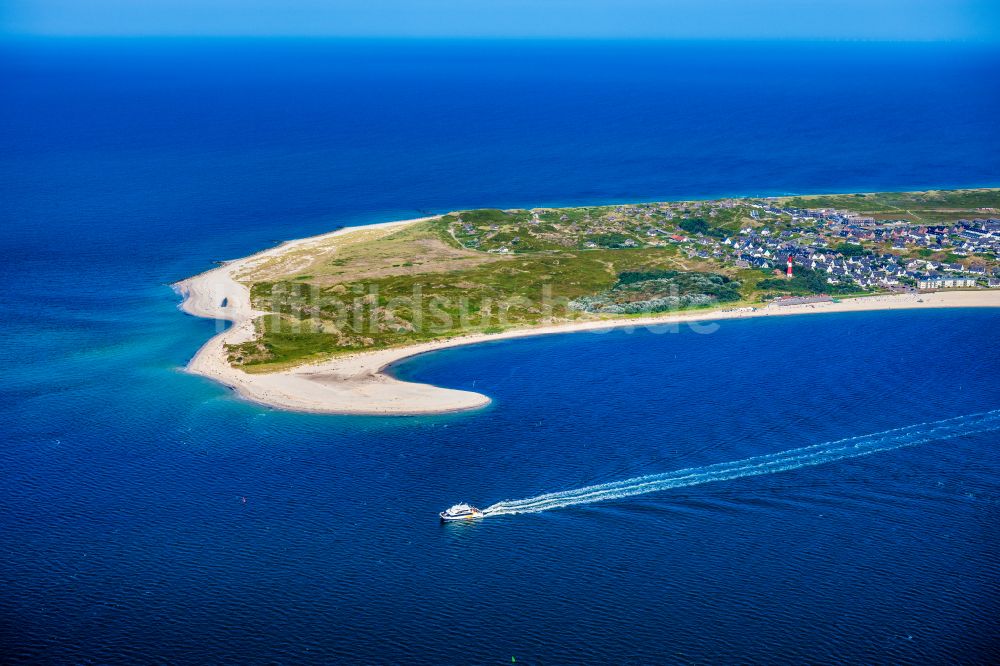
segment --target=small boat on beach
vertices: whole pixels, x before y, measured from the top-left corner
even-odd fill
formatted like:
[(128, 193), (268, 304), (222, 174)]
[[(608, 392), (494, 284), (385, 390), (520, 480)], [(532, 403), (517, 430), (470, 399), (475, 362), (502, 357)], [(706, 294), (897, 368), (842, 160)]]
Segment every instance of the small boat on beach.
[(475, 507), (469, 505), (465, 503), (461, 503), (453, 506), (439, 514), (442, 522), (465, 521), (480, 519), (484, 517), (483, 512)]

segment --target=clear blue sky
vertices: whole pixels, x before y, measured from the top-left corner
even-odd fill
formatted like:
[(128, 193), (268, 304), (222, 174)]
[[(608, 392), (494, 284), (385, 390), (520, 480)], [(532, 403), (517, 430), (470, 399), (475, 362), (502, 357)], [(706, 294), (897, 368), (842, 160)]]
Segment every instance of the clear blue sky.
[(0, 35), (178, 35), (484, 37), (732, 39), (831, 39), (933, 41), (954, 40), (1000, 42), (1000, 0), (0, 0)]

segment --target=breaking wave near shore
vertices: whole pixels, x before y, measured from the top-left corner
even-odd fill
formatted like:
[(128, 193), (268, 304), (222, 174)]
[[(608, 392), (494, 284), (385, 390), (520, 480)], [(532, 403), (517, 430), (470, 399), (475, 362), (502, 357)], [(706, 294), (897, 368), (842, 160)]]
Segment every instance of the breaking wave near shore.
[(883, 452), (910, 446), (975, 434), (1000, 430), (1000, 409), (987, 412), (968, 415), (920, 424), (728, 462), (652, 475), (546, 494), (526, 499), (501, 501), (483, 510), (484, 517), (539, 512), (571, 506), (624, 498), (678, 488), (785, 471)]

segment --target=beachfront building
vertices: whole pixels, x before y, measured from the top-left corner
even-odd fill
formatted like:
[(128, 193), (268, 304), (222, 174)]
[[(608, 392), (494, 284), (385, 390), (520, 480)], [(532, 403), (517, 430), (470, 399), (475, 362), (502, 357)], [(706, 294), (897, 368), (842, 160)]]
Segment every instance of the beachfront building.
[(962, 288), (977, 287), (977, 281), (975, 277), (953, 276), (944, 276), (922, 277), (917, 279), (918, 288), (923, 289)]

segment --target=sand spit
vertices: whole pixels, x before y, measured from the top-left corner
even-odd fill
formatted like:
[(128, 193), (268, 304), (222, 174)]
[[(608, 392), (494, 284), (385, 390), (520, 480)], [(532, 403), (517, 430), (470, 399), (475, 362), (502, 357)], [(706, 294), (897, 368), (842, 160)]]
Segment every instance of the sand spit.
[(553, 324), (492, 334), (475, 334), (399, 348), (364, 352), (268, 374), (250, 374), (229, 365), (225, 346), (253, 338), (255, 318), (268, 314), (252, 309), (249, 290), (236, 277), (263, 264), (320, 243), (334, 236), (372, 231), (387, 231), (431, 218), (409, 220), (346, 228), (327, 234), (288, 242), (273, 248), (226, 264), (173, 285), (183, 297), (182, 310), (195, 316), (232, 321), (232, 326), (209, 340), (188, 363), (187, 371), (214, 379), (238, 392), (243, 398), (273, 407), (306, 412), (345, 414), (408, 415), (441, 413), (473, 409), (489, 404), (489, 398), (477, 393), (397, 380), (383, 372), (388, 365), (411, 356), (464, 345), (529, 336), (626, 328), (645, 328), (698, 322), (701, 330), (712, 322), (741, 318), (885, 310), (981, 307), (1000, 307), (1000, 290), (951, 291), (922, 294), (887, 295), (855, 298), (834, 302), (711, 311), (621, 319)]

